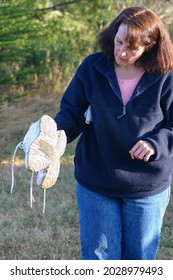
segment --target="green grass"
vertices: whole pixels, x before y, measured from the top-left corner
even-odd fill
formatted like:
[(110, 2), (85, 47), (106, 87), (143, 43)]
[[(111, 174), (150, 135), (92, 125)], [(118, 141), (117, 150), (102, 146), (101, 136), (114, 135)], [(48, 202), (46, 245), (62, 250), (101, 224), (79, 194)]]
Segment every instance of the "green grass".
[[(15, 181), (14, 192), (10, 194), (10, 182), (11, 170), (9, 166), (1, 166), (1, 181), (2, 183), (0, 193), (1, 200), (0, 221), (0, 259), (76, 259), (80, 258), (79, 247), (79, 231), (77, 209), (75, 197), (75, 183), (73, 175), (73, 164), (70, 162), (61, 164), (61, 173), (55, 186), (47, 190), (46, 195), (46, 210), (44, 214), (42, 213), (43, 203), (43, 190), (35, 185), (33, 191), (35, 202), (32, 209), (30, 208), (29, 193), (30, 176), (31, 174), (26, 171), (24, 166), (16, 167), (15, 165)], [(69, 153), (67, 157), (69, 159)], [(65, 162), (65, 156), (63, 160)]]
[[(0, 260), (8, 259), (35, 260), (42, 259), (63, 260), (75, 260), (80, 259), (79, 228), (75, 187), (73, 159), (75, 146), (75, 143), (69, 144), (61, 161), (61, 166), (60, 175), (55, 186), (47, 190), (46, 201), (46, 210), (45, 214), (42, 213), (43, 201), (43, 190), (35, 185), (33, 191), (35, 202), (32, 209), (30, 208), (29, 195), (30, 173), (25, 168), (23, 162), (23, 152), (19, 151), (17, 154), (15, 170), (15, 181), (14, 192), (10, 194), (11, 176), (11, 158), (16, 144), (21, 141), (30, 123), (38, 119), (40, 115), (47, 113), (52, 116), (58, 109), (58, 105), (56, 101), (56, 97), (52, 98), (49, 97), (45, 98), (33, 98), (24, 100), (16, 106), (5, 107), (2, 116), (2, 120), (0, 124), (0, 215)], [(162, 260), (173, 259), (173, 196), (171, 196), (171, 200), (165, 216), (162, 232), (161, 244), (157, 258)]]
[(33, 192), (35, 200), (32, 210), (30, 207), (29, 194), (29, 189), (31, 173), (26, 170), (24, 166), (24, 155), (23, 151), (18, 151), (15, 162), (15, 179), (14, 190), (12, 194), (10, 193), (11, 179), (11, 160), (16, 144), (21, 141), (30, 123), (35, 121), (43, 114), (48, 114), (53, 116), (58, 108), (58, 103), (55, 98), (49, 96), (42, 99), (38, 97), (28, 98), (20, 103), (16, 106), (5, 107), (1, 116), (2, 120), (0, 124), (0, 196), (0, 259), (18, 259), (22, 260), (39, 259), (80, 259), (79, 231), (77, 207), (75, 196), (75, 187), (73, 159), (75, 146), (75, 143), (69, 144), (61, 161), (60, 175), (55, 186), (47, 190), (46, 195), (46, 210), (44, 214), (42, 213), (43, 205), (43, 190), (34, 184)]

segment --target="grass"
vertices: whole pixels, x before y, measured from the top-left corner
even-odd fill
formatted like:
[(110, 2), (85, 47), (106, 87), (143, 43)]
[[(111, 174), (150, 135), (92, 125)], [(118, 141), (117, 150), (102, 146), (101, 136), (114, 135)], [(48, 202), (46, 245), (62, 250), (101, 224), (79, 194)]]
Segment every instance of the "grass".
[[(59, 107), (59, 99), (55, 96), (47, 96), (42, 97), (36, 96), (34, 97), (26, 97), (14, 105), (8, 106), (4, 106), (0, 124), (0, 226), (0, 259), (14, 260), (18, 259), (23, 260), (53, 259), (51, 260), (75, 260), (80, 259), (79, 230), (77, 207), (75, 192), (75, 182), (73, 174), (73, 160), (75, 143), (69, 144), (61, 161), (61, 169), (59, 178), (55, 186), (47, 191), (46, 200), (46, 210), (45, 214), (42, 213), (43, 201), (43, 190), (38, 187), (34, 186), (34, 197), (36, 201), (31, 210), (29, 200), (29, 187), (31, 174), (24, 168), (24, 159), (22, 150), (18, 152), (15, 162), (15, 183), (13, 195), (10, 193), (11, 175), (11, 162), (12, 154), (17, 143), (21, 141), (30, 124), (38, 119), (41, 115), (46, 114), (54, 116)], [(171, 200), (165, 216), (162, 232), (161, 245), (158, 254), (157, 259), (164, 260), (173, 260), (173, 196), (171, 196)]]
[(26, 170), (24, 166), (24, 156), (23, 151), (18, 150), (15, 162), (15, 182), (13, 195), (10, 193), (11, 177), (11, 160), (14, 149), (17, 143), (21, 141), (30, 124), (38, 119), (42, 114), (48, 114), (53, 117), (58, 110), (58, 98), (48, 96), (43, 98), (37, 97), (27, 98), (14, 106), (5, 106), (1, 116), (0, 131), (0, 183), (0, 203), (1, 207), (0, 214), (0, 259), (18, 259), (22, 260), (39, 259), (80, 259), (79, 238), (79, 230), (77, 209), (77, 205), (75, 197), (75, 182), (73, 174), (73, 159), (75, 143), (69, 144), (61, 161), (61, 171), (56, 185), (47, 191), (46, 196), (46, 210), (45, 214), (42, 213), (43, 201), (43, 190), (35, 185), (33, 191), (35, 202), (31, 210), (29, 199), (29, 186), (31, 173)]

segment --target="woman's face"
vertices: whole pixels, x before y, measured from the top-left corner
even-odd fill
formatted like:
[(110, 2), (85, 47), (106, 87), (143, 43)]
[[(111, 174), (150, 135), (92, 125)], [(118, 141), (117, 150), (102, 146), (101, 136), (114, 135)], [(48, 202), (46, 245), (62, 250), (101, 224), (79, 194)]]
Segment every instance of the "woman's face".
[(124, 66), (133, 65), (139, 57), (143, 54), (145, 50), (145, 46), (139, 46), (135, 49), (132, 49), (126, 40), (127, 30), (127, 25), (123, 24), (122, 23), (119, 27), (118, 31), (115, 36), (114, 41), (114, 55), (116, 63), (120, 66)]

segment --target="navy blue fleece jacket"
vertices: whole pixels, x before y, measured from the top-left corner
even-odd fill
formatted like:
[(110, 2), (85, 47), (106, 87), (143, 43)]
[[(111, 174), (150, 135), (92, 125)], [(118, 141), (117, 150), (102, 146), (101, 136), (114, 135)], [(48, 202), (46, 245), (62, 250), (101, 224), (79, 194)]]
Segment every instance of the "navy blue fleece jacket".
[[(113, 60), (100, 53), (96, 53), (87, 57), (78, 68), (61, 101), (60, 110), (55, 117), (58, 128), (64, 129), (69, 142), (73, 141), (76, 137), (80, 135), (75, 154), (75, 176), (77, 181), (84, 186), (93, 190), (109, 196), (118, 197), (140, 198), (156, 194), (164, 190), (171, 184), (173, 167), (173, 73), (172, 71), (162, 75), (152, 75), (145, 72), (137, 85), (129, 102), (124, 106), (122, 100), (120, 90), (114, 69)], [(149, 141), (154, 147), (156, 152), (154, 156), (147, 162), (131, 158), (129, 151), (139, 139)], [(89, 105), (91, 105), (92, 121), (89, 125), (85, 123), (85, 119), (84, 114)]]

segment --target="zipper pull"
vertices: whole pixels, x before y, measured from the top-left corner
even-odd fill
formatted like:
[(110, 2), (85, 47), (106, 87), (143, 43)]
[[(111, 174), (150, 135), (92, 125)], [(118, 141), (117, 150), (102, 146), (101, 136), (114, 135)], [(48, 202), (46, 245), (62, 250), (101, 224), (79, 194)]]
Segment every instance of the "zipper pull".
[(126, 106), (123, 106), (123, 113), (122, 114), (117, 116), (117, 118), (118, 120), (122, 118), (122, 117), (126, 115)]

